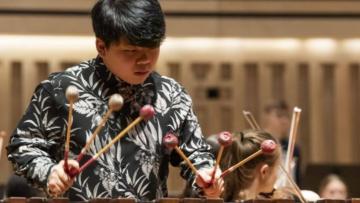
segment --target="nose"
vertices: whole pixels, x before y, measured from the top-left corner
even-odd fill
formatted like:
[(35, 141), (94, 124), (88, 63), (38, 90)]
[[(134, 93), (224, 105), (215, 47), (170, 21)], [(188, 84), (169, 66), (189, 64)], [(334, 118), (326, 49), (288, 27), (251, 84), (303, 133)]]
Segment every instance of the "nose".
[(139, 55), (139, 57), (137, 61), (137, 64), (140, 65), (145, 65), (150, 63), (151, 61), (149, 55), (146, 51), (142, 51)]

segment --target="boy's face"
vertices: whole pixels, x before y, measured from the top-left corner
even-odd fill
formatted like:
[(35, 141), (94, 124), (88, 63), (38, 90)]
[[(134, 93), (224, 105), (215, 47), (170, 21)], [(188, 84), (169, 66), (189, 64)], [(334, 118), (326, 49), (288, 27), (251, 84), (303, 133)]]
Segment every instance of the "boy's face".
[(128, 43), (127, 41), (123, 40), (118, 43), (113, 43), (108, 47), (106, 47), (104, 42), (100, 39), (96, 38), (96, 47), (104, 63), (111, 72), (118, 77), (128, 83), (134, 85), (143, 83), (150, 74), (154, 69), (156, 63), (159, 56), (160, 48), (150, 48), (135, 46)]

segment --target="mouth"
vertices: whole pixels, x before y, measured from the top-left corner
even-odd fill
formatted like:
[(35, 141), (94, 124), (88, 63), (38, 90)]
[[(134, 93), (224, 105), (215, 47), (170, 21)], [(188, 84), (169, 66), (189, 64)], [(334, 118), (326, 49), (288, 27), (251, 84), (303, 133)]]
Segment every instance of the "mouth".
[(151, 72), (147, 70), (144, 70), (140, 71), (135, 71), (134, 74), (138, 76), (144, 76), (150, 73)]

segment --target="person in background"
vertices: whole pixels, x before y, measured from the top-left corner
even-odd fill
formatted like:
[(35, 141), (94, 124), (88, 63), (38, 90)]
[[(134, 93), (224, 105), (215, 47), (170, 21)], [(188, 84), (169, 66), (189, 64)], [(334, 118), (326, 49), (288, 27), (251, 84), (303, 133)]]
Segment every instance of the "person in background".
[[(285, 155), (287, 150), (289, 140), (288, 139), (291, 121), (290, 118), (290, 113), (289, 108), (286, 102), (281, 100), (276, 101), (272, 101), (266, 104), (263, 111), (262, 124), (262, 128), (267, 132), (268, 132), (279, 140), (281, 144), (283, 150), (282, 154)], [(293, 170), (293, 174), (295, 182), (299, 185), (300, 184), (301, 170), (300, 172), (301, 162), (301, 154), (299, 146), (295, 144), (294, 152), (293, 156), (294, 156), (295, 165)]]
[(321, 181), (319, 189), (319, 194), (321, 198), (326, 199), (346, 199), (348, 196), (347, 186), (343, 180), (337, 175), (333, 174), (329, 174)]

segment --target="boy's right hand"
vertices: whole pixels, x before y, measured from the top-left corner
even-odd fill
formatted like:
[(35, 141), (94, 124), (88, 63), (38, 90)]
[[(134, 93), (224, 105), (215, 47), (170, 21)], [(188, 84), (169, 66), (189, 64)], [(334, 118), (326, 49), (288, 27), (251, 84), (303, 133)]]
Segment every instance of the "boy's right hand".
[[(75, 179), (75, 177), (72, 178), (68, 175), (67, 174), (64, 169), (64, 160), (62, 160), (56, 165), (52, 168), (50, 174), (48, 178), (48, 182), (47, 186), (48, 186), (47, 190), (50, 196), (56, 196), (54, 197), (61, 195), (67, 191), (72, 185)], [(79, 169), (79, 164), (77, 161), (73, 160), (68, 160), (69, 169), (70, 168), (74, 168)]]

